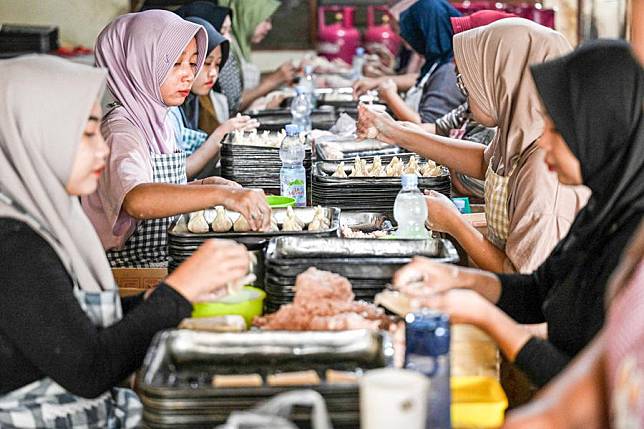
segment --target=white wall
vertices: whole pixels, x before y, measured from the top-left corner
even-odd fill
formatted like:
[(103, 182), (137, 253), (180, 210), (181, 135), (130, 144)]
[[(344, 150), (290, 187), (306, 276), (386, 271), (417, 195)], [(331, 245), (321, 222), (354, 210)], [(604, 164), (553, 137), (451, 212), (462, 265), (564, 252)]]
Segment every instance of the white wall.
[(87, 47), (93, 48), (95, 40), (102, 29), (115, 17), (129, 11), (130, 0), (0, 0), (0, 23), (35, 24), (45, 25), (50, 24), (58, 26), (61, 44), (77, 45), (81, 44)]

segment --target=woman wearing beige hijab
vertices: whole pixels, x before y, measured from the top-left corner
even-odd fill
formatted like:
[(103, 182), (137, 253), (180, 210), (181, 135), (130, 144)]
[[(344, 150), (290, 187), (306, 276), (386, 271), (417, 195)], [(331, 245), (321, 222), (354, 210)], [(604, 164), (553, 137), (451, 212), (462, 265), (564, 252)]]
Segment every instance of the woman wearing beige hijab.
[(536, 142), (544, 129), (539, 109), (539, 99), (528, 66), (556, 58), (570, 51), (570, 45), (560, 33), (521, 18), (508, 18), (454, 36), (454, 50), (459, 86), (467, 97), (473, 116), (477, 122), (489, 127), (497, 127), (495, 138), (487, 148), (481, 144), (431, 135), (405, 123), (397, 123), (385, 114), (380, 114), (363, 107), (361, 111), (360, 128), (365, 135), (370, 126), (378, 129), (378, 139), (396, 144), (447, 166), (454, 171), (485, 180), (486, 216), (489, 234), (485, 237), (466, 221), (447, 198), (432, 191), (427, 198), (430, 225), (434, 230), (449, 233), (462, 245), (476, 265), (487, 270), (499, 272), (532, 272), (544, 261), (554, 247), (566, 234), (576, 214), (587, 201), (588, 190), (560, 185), (554, 173), (548, 171)]
[(137, 426), (141, 416), (141, 405), (133, 391), (115, 387), (139, 367), (152, 338), (158, 331), (174, 327), (192, 312), (191, 302), (201, 295), (225, 290), (225, 284), (246, 274), (249, 257), (243, 246), (228, 241), (210, 242), (201, 247), (189, 260), (147, 295), (120, 299), (109, 265), (97, 234), (79, 204), (78, 197), (94, 192), (109, 151), (100, 133), (101, 110), (98, 104), (105, 84), (106, 72), (48, 56), (28, 56), (0, 62), (0, 176), (0, 363), (0, 428), (40, 428), (77, 427), (127, 428)]

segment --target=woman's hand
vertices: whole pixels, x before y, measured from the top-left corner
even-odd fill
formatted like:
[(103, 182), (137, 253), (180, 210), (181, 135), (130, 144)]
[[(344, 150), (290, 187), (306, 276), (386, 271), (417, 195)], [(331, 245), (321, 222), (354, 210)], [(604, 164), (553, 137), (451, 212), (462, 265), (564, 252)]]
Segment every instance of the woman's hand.
[(257, 120), (246, 115), (237, 114), (235, 117), (229, 119), (220, 125), (218, 129), (222, 131), (224, 135), (237, 130), (250, 131), (257, 128), (260, 124)]
[(499, 311), (495, 306), (478, 293), (470, 289), (451, 289), (444, 292), (440, 292), (426, 296), (422, 300), (422, 306), (449, 315), (451, 323), (456, 324), (471, 324), (483, 328), (488, 318), (488, 314), (493, 311)]
[(380, 112), (373, 108), (367, 105), (362, 104), (358, 106), (358, 110), (357, 135), (359, 139), (376, 139), (389, 144), (396, 144), (393, 136), (395, 128), (396, 122), (390, 115), (385, 112)]
[(361, 96), (367, 92), (376, 88), (377, 88), (381, 81), (381, 79), (375, 78), (364, 78), (357, 81), (353, 84), (353, 95), (356, 100)]
[(291, 61), (289, 61), (284, 63), (275, 70), (272, 75), (275, 79), (276, 87), (283, 85), (291, 85), (296, 76), (297, 69), (296, 68)]
[(428, 219), (427, 224), (433, 231), (449, 233), (453, 235), (454, 227), (457, 221), (461, 218), (461, 214), (452, 201), (447, 197), (439, 192), (425, 190), (425, 199), (428, 211)]
[(165, 279), (165, 283), (172, 287), (184, 296), (188, 301), (193, 302), (199, 297), (206, 295), (222, 296), (226, 294), (226, 286), (228, 282), (236, 281), (247, 274), (250, 263), (249, 253), (244, 246), (230, 240), (207, 240), (185, 261)]
[(502, 429), (538, 429), (565, 428), (571, 426), (567, 422), (566, 414), (567, 406), (562, 403), (555, 402), (547, 394), (536, 398), (526, 405), (512, 411), (508, 415)]
[(397, 87), (394, 81), (390, 78), (381, 82), (378, 87), (378, 94), (381, 100), (387, 102), (394, 97), (398, 95)]
[(226, 209), (237, 212), (244, 216), (249, 223), (252, 231), (269, 231), (271, 222), (272, 211), (267, 202), (266, 197), (263, 191), (258, 189), (230, 189), (228, 196), (224, 200), (223, 205)]
[(428, 258), (424, 257), (414, 257), (411, 262), (400, 269), (395, 273), (392, 279), (392, 283), (394, 287), (400, 288), (406, 285), (416, 283), (422, 283), (428, 287), (432, 292), (441, 292), (463, 286), (459, 278), (460, 268), (455, 265), (435, 262)]
[(200, 185), (212, 185), (225, 186), (232, 187), (238, 189), (242, 189), (242, 186), (236, 182), (217, 176), (211, 176), (200, 180), (195, 181)]

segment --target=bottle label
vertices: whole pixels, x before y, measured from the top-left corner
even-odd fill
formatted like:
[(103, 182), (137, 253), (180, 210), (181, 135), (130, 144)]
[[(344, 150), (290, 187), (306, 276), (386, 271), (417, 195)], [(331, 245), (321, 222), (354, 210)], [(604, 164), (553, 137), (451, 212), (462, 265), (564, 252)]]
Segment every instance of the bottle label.
[(289, 170), (283, 171), (281, 173), (281, 195), (294, 198), (296, 201), (295, 205), (298, 207), (306, 207), (306, 178), (303, 171)]

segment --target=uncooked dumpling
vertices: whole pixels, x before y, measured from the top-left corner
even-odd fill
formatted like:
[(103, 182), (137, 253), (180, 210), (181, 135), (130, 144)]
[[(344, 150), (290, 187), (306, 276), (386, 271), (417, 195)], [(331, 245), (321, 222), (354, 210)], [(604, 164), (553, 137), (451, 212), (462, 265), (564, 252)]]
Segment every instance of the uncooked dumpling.
[(234, 222), (233, 228), (235, 232), (249, 232), (251, 229), (250, 225), (245, 217), (241, 214), (240, 214), (238, 219)]
[(381, 158), (377, 155), (374, 159), (373, 163), (369, 169), (369, 176), (375, 177), (379, 177), (384, 175), (384, 170), (382, 164)]
[(336, 169), (332, 176), (335, 177), (337, 177), (346, 178), (347, 176), (345, 169), (345, 164), (346, 163), (342, 162), (336, 167)]
[(273, 217), (271, 217), (271, 222), (269, 232), (279, 232), (279, 227), (277, 222), (275, 218)]
[(188, 230), (193, 233), (205, 233), (209, 231), (209, 225), (204, 216), (204, 211), (202, 210), (197, 212), (191, 213), (189, 222), (188, 223)]
[(182, 215), (180, 215), (177, 220), (176, 224), (173, 231), (176, 233), (184, 233), (189, 232), (187, 225), (187, 220), (186, 216)]
[(328, 218), (324, 215), (324, 211), (321, 206), (316, 206), (313, 219), (309, 224), (307, 229), (310, 231), (319, 231), (328, 229), (330, 225)]
[(367, 129), (366, 136), (369, 139), (375, 139), (378, 135), (378, 130), (377, 128), (372, 126)]
[(353, 167), (349, 177), (362, 177), (367, 176), (366, 167), (366, 161), (361, 160), (359, 156), (356, 156), (355, 158)]
[(406, 174), (418, 174), (418, 165), (417, 160), (415, 156), (411, 156), (407, 165), (403, 172)]
[(403, 165), (399, 158), (395, 156), (394, 156), (386, 168), (386, 176), (393, 177), (399, 176), (402, 171), (402, 167)]
[(292, 217), (302, 228), (306, 225), (305, 224), (295, 213), (292, 207), (287, 207), (287, 217)]
[(232, 228), (233, 224), (232, 220), (228, 216), (224, 207), (219, 205), (216, 209), (216, 216), (211, 225), (213, 231), (218, 232), (228, 232)]
[(282, 227), (282, 231), (287, 232), (302, 231), (303, 227), (299, 222), (290, 206), (287, 210), (287, 214)]

